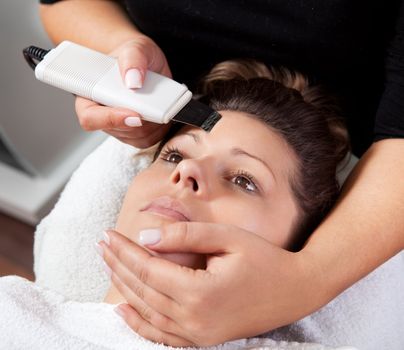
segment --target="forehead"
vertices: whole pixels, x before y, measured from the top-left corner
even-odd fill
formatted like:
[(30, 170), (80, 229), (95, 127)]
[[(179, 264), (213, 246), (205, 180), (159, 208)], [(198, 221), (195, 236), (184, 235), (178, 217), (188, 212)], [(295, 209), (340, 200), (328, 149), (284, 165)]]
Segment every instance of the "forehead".
[(277, 168), (275, 171), (289, 174), (294, 171), (297, 161), (296, 155), (282, 136), (274, 129), (263, 121), (251, 115), (242, 112), (225, 110), (227, 111), (219, 111), (222, 117), (209, 133), (197, 128), (189, 126), (184, 127), (176, 136), (187, 134), (195, 134), (194, 141), (202, 146), (219, 151), (234, 148), (241, 148), (250, 153), (264, 160), (273, 166)]
[(222, 118), (209, 133), (205, 133), (207, 137), (211, 136), (212, 138), (217, 137), (222, 137), (227, 134), (229, 141), (233, 140), (240, 145), (244, 141), (249, 142), (255, 140), (262, 144), (264, 144), (271, 139), (275, 138), (279, 141), (283, 142), (283, 138), (279, 135), (269, 125), (255, 117), (246, 113), (235, 111), (220, 111)]
[(188, 126), (183, 127), (175, 136), (179, 136), (185, 134), (194, 134), (197, 142), (204, 143), (212, 142), (218, 145), (223, 145), (251, 146), (258, 151), (262, 149), (269, 152), (272, 147), (276, 147), (280, 151), (291, 150), (285, 139), (274, 129), (268, 124), (254, 116), (242, 112), (225, 110), (227, 111), (219, 111), (222, 117), (210, 132), (206, 132), (199, 128)]

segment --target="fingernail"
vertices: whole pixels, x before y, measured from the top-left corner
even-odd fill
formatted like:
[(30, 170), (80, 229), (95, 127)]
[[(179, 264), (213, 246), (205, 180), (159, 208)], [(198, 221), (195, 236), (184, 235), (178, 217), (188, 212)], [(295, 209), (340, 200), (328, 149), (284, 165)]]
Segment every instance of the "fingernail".
[(111, 277), (112, 273), (112, 272), (108, 265), (104, 262), (103, 261), (103, 266), (104, 270), (108, 276), (109, 277)]
[(109, 244), (110, 246), (110, 238), (107, 232), (105, 231), (103, 232), (104, 240), (108, 246)]
[(95, 243), (95, 249), (98, 255), (101, 255), (99, 256), (103, 257), (103, 251), (102, 247), (99, 243)]
[(151, 245), (155, 244), (159, 242), (161, 238), (161, 231), (158, 229), (146, 229), (139, 232), (139, 244), (142, 245)]
[(131, 89), (140, 88), (142, 87), (142, 75), (139, 69), (130, 69), (126, 72), (125, 77), (125, 83), (127, 87)]
[(124, 313), (122, 309), (120, 307), (121, 304), (120, 304), (114, 308), (114, 310), (120, 317), (124, 318)]
[(137, 127), (142, 125), (141, 119), (138, 117), (127, 117), (124, 121), (124, 123), (128, 126), (133, 127)]

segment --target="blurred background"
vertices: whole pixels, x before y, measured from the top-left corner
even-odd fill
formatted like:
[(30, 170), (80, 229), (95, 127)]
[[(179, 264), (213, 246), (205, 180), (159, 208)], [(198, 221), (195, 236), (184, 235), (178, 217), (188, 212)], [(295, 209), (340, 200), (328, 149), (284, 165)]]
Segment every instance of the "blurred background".
[(0, 240), (0, 275), (17, 274), (33, 279), (32, 266), (33, 260), (32, 256), (33, 238), (36, 224), (51, 210), (66, 182), (85, 156), (104, 140), (106, 136), (102, 133), (87, 133), (81, 130), (74, 111), (74, 99), (72, 95), (41, 83), (35, 79), (34, 73), (25, 61), (22, 54), (23, 48), (33, 45), (48, 49), (53, 46), (42, 27), (39, 16), (37, 0), (0, 0), (0, 53), (1, 57), (0, 74)]

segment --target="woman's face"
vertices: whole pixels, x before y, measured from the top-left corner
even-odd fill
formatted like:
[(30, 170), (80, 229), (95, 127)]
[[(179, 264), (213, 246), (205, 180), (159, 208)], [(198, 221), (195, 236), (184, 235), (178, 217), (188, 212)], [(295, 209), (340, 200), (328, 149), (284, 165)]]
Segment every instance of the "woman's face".
[[(231, 111), (221, 111), (222, 118), (209, 133), (197, 128), (187, 126), (165, 144), (159, 156), (153, 164), (135, 177), (129, 188), (119, 215), (116, 229), (136, 242), (139, 230), (146, 228), (154, 228), (178, 221), (191, 221), (230, 224), (261, 236), (277, 246), (286, 247), (292, 237), (291, 230), (299, 212), (293, 196), (289, 181), (297, 166), (296, 157), (284, 140), (262, 122), (243, 113)], [(158, 254), (178, 263), (192, 267), (201, 267), (201, 258), (191, 254)]]

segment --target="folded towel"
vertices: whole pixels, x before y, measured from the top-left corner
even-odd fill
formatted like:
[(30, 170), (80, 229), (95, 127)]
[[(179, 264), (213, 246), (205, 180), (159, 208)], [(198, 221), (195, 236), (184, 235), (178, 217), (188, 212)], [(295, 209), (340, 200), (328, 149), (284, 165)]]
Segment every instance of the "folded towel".
[(35, 234), (34, 249), (34, 269), (37, 283), (60, 293), (70, 299), (78, 301), (102, 301), (109, 286), (109, 282), (102, 267), (101, 260), (94, 250), (94, 243), (103, 239), (102, 233), (105, 229), (114, 227), (124, 195), (131, 180), (137, 172), (147, 166), (150, 162), (151, 158), (145, 155), (135, 157), (139, 150), (110, 137), (84, 160), (68, 182), (53, 210), (38, 226)]
[[(0, 349), (15, 350), (38, 350), (49, 349), (68, 350), (72, 349), (103, 350), (109, 349), (122, 350), (177, 350), (179, 349), (151, 342), (134, 333), (112, 309), (116, 306), (103, 303), (82, 303), (68, 300), (60, 294), (37, 285), (20, 277), (14, 276), (0, 278)], [(284, 350), (331, 350), (331, 348), (314, 344), (305, 344), (277, 342), (270, 339), (254, 338), (254, 339), (235, 341), (216, 346), (203, 348), (207, 350), (275, 349)]]
[[(102, 239), (102, 231), (114, 226), (126, 190), (133, 176), (150, 162), (151, 155), (136, 156), (137, 150), (110, 137), (84, 160), (67, 185), (54, 209), (39, 225), (36, 232), (34, 252), (35, 262), (34, 268), (38, 285), (52, 289), (72, 300), (86, 302), (101, 302), (109, 286), (109, 282), (102, 268), (101, 259), (96, 253), (93, 247), (95, 242)], [(316, 342), (330, 346), (352, 345), (364, 350), (404, 350), (404, 257), (401, 253), (345, 292), (331, 303), (316, 313), (288, 327), (280, 329), (270, 334), (276, 339)]]

